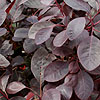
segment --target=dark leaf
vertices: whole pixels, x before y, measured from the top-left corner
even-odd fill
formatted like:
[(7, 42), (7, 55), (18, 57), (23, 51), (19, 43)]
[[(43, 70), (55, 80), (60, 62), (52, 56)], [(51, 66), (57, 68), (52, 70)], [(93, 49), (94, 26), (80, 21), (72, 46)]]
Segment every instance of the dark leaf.
[(68, 64), (69, 63), (60, 61), (57, 61), (53, 62), (47, 66), (44, 72), (44, 80), (45, 80), (49, 82), (55, 82), (60, 80), (64, 78), (68, 73)]
[(83, 71), (80, 71), (78, 74), (78, 82), (74, 89), (77, 96), (82, 100), (87, 100), (89, 96), (90, 96), (93, 90), (94, 86), (93, 80), (92, 79), (89, 75), (89, 74)]
[(56, 89), (51, 89), (45, 92), (44, 93), (42, 97), (42, 100), (61, 100), (61, 96), (59, 91)]
[(86, 39), (81, 43), (80, 44), (78, 48), (78, 49), (77, 53), (80, 61), (83, 66), (86, 70), (91, 71), (98, 67), (100, 64), (100, 49), (99, 51), (100, 45), (100, 40), (93, 36), (92, 36), (90, 37), (89, 37)]
[(19, 96), (16, 96), (10, 99), (11, 100), (27, 100), (23, 97)]
[(16, 66), (20, 65), (24, 63), (24, 61), (23, 57), (19, 56), (18, 56), (14, 58), (13, 57), (12, 63), (11, 61), (12, 66)]
[(6, 89), (9, 94), (15, 94), (25, 88), (27, 87), (20, 82), (10, 82), (12, 83), (8, 84), (7, 89)]
[(69, 22), (69, 23), (67, 27), (66, 32), (68, 36), (69, 39), (72, 40), (76, 39), (82, 32), (84, 30), (86, 22), (85, 17), (78, 17), (80, 18), (76, 18)]

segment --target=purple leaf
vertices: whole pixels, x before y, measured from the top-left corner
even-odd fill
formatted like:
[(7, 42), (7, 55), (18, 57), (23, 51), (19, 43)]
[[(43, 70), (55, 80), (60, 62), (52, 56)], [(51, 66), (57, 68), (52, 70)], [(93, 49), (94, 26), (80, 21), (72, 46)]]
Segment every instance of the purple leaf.
[(0, 9), (2, 9), (7, 5), (7, 1), (5, 0), (0, 0)]
[(9, 94), (15, 94), (25, 88), (27, 87), (20, 82), (11, 82), (13, 83), (8, 84), (7, 89), (6, 89)]
[(0, 54), (0, 66), (5, 67), (9, 66), (10, 64), (10, 63), (4, 56)]
[(2, 35), (6, 34), (7, 30), (4, 28), (0, 28), (0, 36), (4, 36)]
[(48, 28), (43, 28), (38, 31), (35, 36), (35, 43), (38, 45), (43, 43), (50, 38), (53, 28), (54, 27), (46, 27)]
[(0, 10), (0, 27), (2, 25), (5, 20), (7, 15), (5, 11), (4, 10)]
[(69, 47), (72, 48), (76, 47), (83, 41), (85, 41), (83, 40), (89, 37), (89, 32), (87, 30), (83, 30), (83, 32), (75, 39), (71, 41), (69, 41)]
[(31, 16), (26, 19), (26, 20), (33, 24), (37, 22), (38, 22), (38, 17), (36, 16)]
[(52, 50), (53, 54), (54, 54), (58, 56), (63, 56), (61, 57), (70, 56), (68, 55), (72, 54), (73, 51), (71, 51), (73, 50), (66, 46), (62, 46), (60, 47), (53, 48), (53, 52)]
[(65, 3), (69, 6), (76, 10), (80, 10), (88, 12), (90, 11), (90, 6), (87, 4), (89, 3), (87, 3), (82, 0), (64, 0)]
[(59, 91), (56, 89), (49, 89), (48, 91), (44, 92), (43, 97), (42, 95), (42, 100), (61, 100), (61, 96)]
[(27, 38), (28, 36), (28, 34), (29, 28), (19, 28), (15, 31), (14, 36), (14, 37), (21, 38)]
[(79, 70), (79, 65), (77, 61), (72, 61), (69, 65), (69, 72), (73, 74), (78, 72)]
[(86, 22), (85, 17), (78, 17), (80, 18), (76, 18), (69, 22), (69, 23), (67, 27), (66, 32), (68, 36), (69, 39), (72, 40), (76, 39), (82, 32), (84, 30)]
[(45, 5), (50, 5), (53, 0), (41, 0), (41, 4), (42, 3)]
[(25, 39), (24, 44), (23, 42), (23, 47), (26, 53), (31, 53), (35, 51), (38, 47), (35, 43), (35, 40), (31, 39), (27, 39), (29, 38)]
[(64, 84), (62, 85), (61, 85), (55, 88), (59, 91), (60, 91), (61, 95), (62, 95), (62, 99), (65, 100), (70, 100), (70, 99), (72, 95), (73, 91), (72, 87), (68, 87), (68, 86)]
[(38, 22), (32, 25), (30, 29), (28, 34), (29, 38), (34, 39), (35, 39), (35, 36), (39, 30), (45, 28), (53, 26), (54, 24), (49, 21), (44, 21), (46, 22)]
[(23, 4), (30, 8), (36, 8), (39, 9), (37, 8), (42, 9), (46, 7), (46, 5), (42, 4), (40, 0), (29, 0), (27, 1)]
[(12, 66), (17, 66), (23, 64), (24, 64), (24, 60), (23, 57), (19, 56), (15, 56), (17, 57), (13, 58), (12, 63), (11, 61)]
[(41, 80), (43, 83), (43, 76), (45, 67), (52, 62), (55, 58), (51, 58), (46, 49), (42, 47), (38, 49), (34, 54), (31, 60), (31, 70), (37, 80), (40, 81), (40, 72), (41, 74)]
[(78, 53), (78, 57), (81, 63), (86, 70), (91, 71), (98, 67), (100, 64), (100, 49), (99, 51), (100, 45), (100, 40), (97, 38), (93, 36), (89, 37), (86, 39), (81, 43), (80, 44), (78, 48), (77, 55)]
[(69, 63), (60, 61), (57, 61), (53, 62), (46, 67), (44, 73), (44, 80), (48, 81), (49, 82), (55, 82), (60, 80), (64, 78), (68, 73), (68, 64)]
[(66, 86), (75, 87), (76, 85), (78, 80), (76, 79), (78, 79), (77, 74), (71, 74), (67, 75), (65, 79), (64, 84), (68, 85)]
[(94, 86), (93, 80), (92, 79), (89, 75), (89, 74), (83, 71), (80, 71), (78, 74), (78, 82), (74, 89), (77, 96), (82, 100), (87, 100), (89, 96), (90, 96), (93, 90)]
[(3, 92), (4, 90), (4, 93), (8, 82), (8, 80), (10, 75), (6, 75), (0, 78), (0, 90), (1, 88)]
[(65, 43), (68, 38), (67, 33), (66, 35), (66, 30), (63, 31), (56, 35), (56, 36), (53, 41), (53, 43), (55, 47), (60, 47)]

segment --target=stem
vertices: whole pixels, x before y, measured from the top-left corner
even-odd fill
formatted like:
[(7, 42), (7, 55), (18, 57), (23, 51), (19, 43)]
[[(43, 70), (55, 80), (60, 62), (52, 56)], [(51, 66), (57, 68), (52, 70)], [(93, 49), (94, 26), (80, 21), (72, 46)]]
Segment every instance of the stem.
[[(42, 90), (41, 79), (41, 71), (40, 73), (40, 97), (42, 97)], [(40, 68), (41, 70), (41, 67)]]
[(0, 90), (0, 92), (3, 96), (4, 97), (8, 100), (10, 99)]
[(58, 0), (55, 0), (55, 2), (57, 6), (62, 14), (64, 16), (63, 12), (60, 6), (57, 1)]
[(93, 24), (96, 25), (100, 23), (100, 22), (100, 20), (95, 23)]
[(30, 88), (29, 87), (25, 87), (30, 90), (37, 96), (38, 96), (39, 100), (41, 100), (41, 97)]

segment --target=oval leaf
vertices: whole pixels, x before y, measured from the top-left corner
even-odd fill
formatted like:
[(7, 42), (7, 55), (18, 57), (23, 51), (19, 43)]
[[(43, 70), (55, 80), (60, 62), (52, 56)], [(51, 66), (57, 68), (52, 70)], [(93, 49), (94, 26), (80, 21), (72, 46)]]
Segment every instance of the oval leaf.
[(52, 4), (50, 3), (54, 0), (41, 0), (41, 3), (45, 4), (43, 5), (47, 5)]
[(42, 47), (38, 49), (34, 54), (31, 60), (31, 70), (35, 77), (39, 82), (40, 78), (40, 72), (41, 74), (41, 78), (43, 83), (43, 75), (45, 67), (49, 64), (54, 60), (54, 58), (52, 59), (49, 55), (48, 57), (48, 53), (46, 49)]
[(64, 0), (65, 3), (69, 6), (76, 10), (80, 10), (88, 12), (90, 11), (90, 6), (87, 4), (89, 3), (87, 3), (82, 0)]
[(86, 70), (91, 71), (98, 67), (100, 64), (100, 49), (99, 51), (100, 47), (100, 40), (93, 36), (91, 37), (90, 37), (86, 39), (81, 43), (80, 44), (78, 48), (77, 55), (78, 53), (78, 57), (81, 63)]
[(29, 38), (34, 39), (35, 39), (35, 36), (37, 32), (41, 29), (49, 27), (53, 25), (55, 25), (49, 21), (44, 21), (46, 22), (38, 22), (32, 25), (28, 33)]
[(59, 91), (56, 89), (49, 89), (48, 91), (44, 92), (43, 97), (42, 95), (42, 100), (61, 100), (61, 96)]
[(53, 62), (47, 66), (44, 72), (44, 80), (48, 81), (49, 82), (55, 82), (60, 80), (65, 77), (68, 73), (68, 63), (60, 61), (56, 61), (54, 62)]
[(14, 34), (14, 37), (23, 38), (27, 38), (28, 36), (28, 34), (29, 28), (20, 28), (16, 30)]
[(70, 99), (72, 95), (73, 91), (72, 87), (68, 87), (68, 86), (63, 84), (63, 85), (58, 86), (56, 89), (59, 91), (60, 91), (61, 95), (62, 95), (62, 99), (65, 100), (70, 100)]
[(2, 25), (5, 20), (7, 15), (5, 11), (4, 10), (0, 10), (0, 27)]
[(59, 47), (60, 47), (65, 43), (68, 38), (67, 33), (66, 35), (66, 30), (63, 31), (56, 35), (56, 36), (53, 41), (54, 46)]
[(8, 84), (7, 88), (7, 92), (10, 94), (14, 94), (20, 91), (25, 88), (27, 87), (20, 82), (13, 82), (9, 84)]
[(10, 63), (4, 56), (0, 54), (0, 66), (5, 67), (9, 66), (10, 64)]
[(7, 30), (4, 28), (0, 28), (0, 36), (4, 36), (2, 35), (6, 34)]
[(69, 39), (72, 40), (76, 39), (82, 32), (84, 30), (86, 22), (85, 17), (78, 17), (80, 18), (76, 18), (69, 22), (69, 24), (68, 24), (66, 33), (67, 33)]
[(40, 29), (35, 36), (35, 42), (37, 45), (41, 44), (50, 38), (51, 32), (52, 34), (53, 27), (49, 27), (41, 29)]
[(77, 96), (82, 100), (87, 100), (89, 96), (90, 96), (93, 90), (94, 86), (93, 80), (92, 79), (89, 75), (89, 74), (83, 71), (80, 71), (78, 74), (78, 82), (74, 89)]

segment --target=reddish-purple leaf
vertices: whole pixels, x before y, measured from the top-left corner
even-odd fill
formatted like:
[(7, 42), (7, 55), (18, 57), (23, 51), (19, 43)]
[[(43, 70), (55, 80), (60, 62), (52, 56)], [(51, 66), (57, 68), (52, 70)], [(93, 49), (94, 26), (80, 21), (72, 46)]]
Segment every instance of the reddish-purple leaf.
[(91, 71), (98, 67), (100, 64), (100, 49), (99, 51), (100, 47), (100, 40), (97, 38), (93, 36), (89, 37), (86, 39), (81, 43), (80, 44), (78, 48), (77, 55), (78, 53), (78, 57), (81, 63), (86, 70)]
[(67, 34), (69, 39), (72, 40), (76, 39), (82, 32), (84, 30), (86, 22), (85, 17), (78, 17), (80, 18), (76, 18), (69, 22), (69, 23), (66, 30), (66, 34)]
[(79, 70), (79, 65), (77, 61), (72, 61), (69, 65), (69, 72), (73, 74), (73, 73), (77, 73)]
[(2, 25), (5, 20), (7, 15), (5, 11), (4, 10), (0, 10), (0, 27)]
[(60, 92), (56, 89), (49, 89), (48, 91), (44, 92), (43, 97), (42, 95), (42, 100), (61, 100), (61, 96)]
[(6, 89), (9, 94), (15, 94), (25, 88), (27, 87), (20, 82), (11, 82), (13, 83), (8, 84), (7, 89)]
[(51, 58), (48, 53), (46, 49), (42, 47), (38, 49), (34, 54), (31, 60), (31, 70), (37, 80), (40, 81), (40, 72), (41, 74), (41, 82), (43, 82), (43, 76), (45, 67), (52, 62), (55, 58)]
[(7, 30), (4, 28), (0, 28), (0, 36), (4, 36), (2, 35), (6, 34)]
[(55, 47), (60, 47), (65, 43), (68, 38), (67, 33), (66, 35), (66, 30), (63, 31), (56, 35), (56, 36), (53, 41), (53, 43)]
[(66, 76), (64, 83), (65, 84), (68, 86), (73, 87), (75, 87), (77, 83), (78, 79), (77, 74), (70, 74)]
[(90, 96), (93, 90), (94, 86), (93, 80), (92, 79), (89, 75), (89, 74), (83, 71), (80, 71), (78, 74), (78, 82), (74, 89), (77, 96), (82, 100), (87, 100), (89, 96)]
[(29, 38), (34, 39), (35, 39), (35, 36), (37, 32), (41, 29), (49, 27), (52, 27), (54, 24), (49, 21), (46, 21), (42, 22), (38, 22), (32, 25), (28, 33)]
[(0, 56), (0, 66), (5, 67), (9, 66), (10, 64), (10, 63), (1, 53)]
[(35, 43), (38, 45), (43, 43), (50, 38), (53, 28), (54, 27), (46, 27), (48, 28), (43, 28), (38, 31), (35, 36)]
[(8, 82), (8, 80), (10, 75), (6, 75), (0, 78), (0, 90), (1, 88), (3, 92), (4, 90), (4, 93)]
[(68, 87), (66, 84), (62, 84), (64, 85), (61, 85), (55, 88), (59, 91), (60, 91), (61, 95), (62, 95), (62, 99), (65, 100), (70, 100), (70, 99), (72, 95), (73, 91), (72, 87)]
[(87, 3), (82, 0), (64, 0), (65, 3), (69, 6), (76, 10), (80, 10), (88, 12), (90, 11), (90, 6), (87, 4), (89, 3)]
[(68, 73), (68, 64), (69, 63), (60, 61), (57, 61), (53, 62), (47, 66), (44, 72), (44, 80), (48, 81), (49, 82), (55, 82), (60, 80), (65, 77)]
[(53, 54), (54, 54), (58, 56), (63, 56), (61, 57), (70, 56), (68, 55), (72, 54), (73, 50), (72, 52), (72, 49), (71, 49), (66, 46), (63, 46), (59, 47), (53, 48), (53, 52), (52, 50)]

